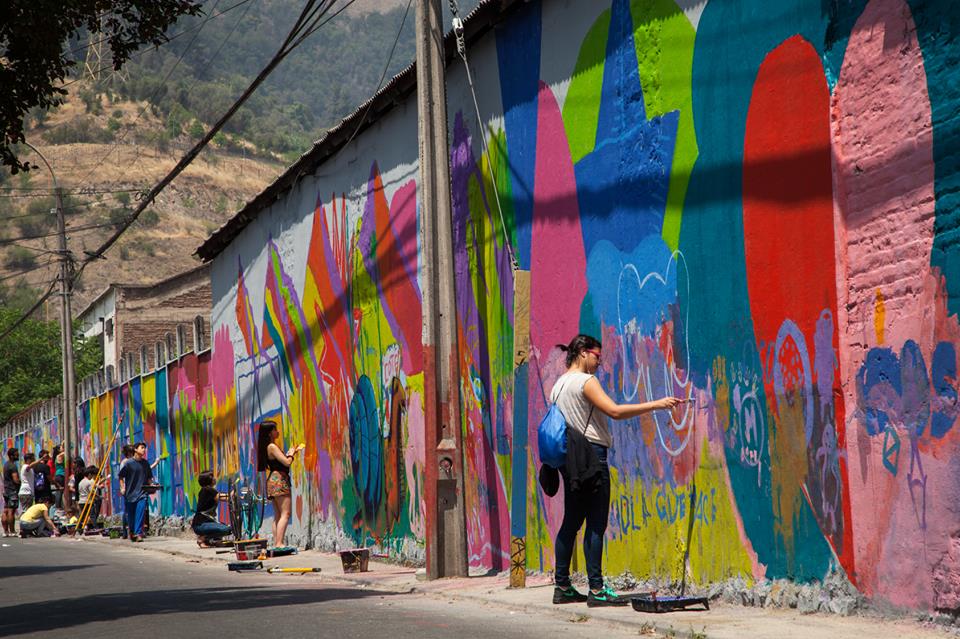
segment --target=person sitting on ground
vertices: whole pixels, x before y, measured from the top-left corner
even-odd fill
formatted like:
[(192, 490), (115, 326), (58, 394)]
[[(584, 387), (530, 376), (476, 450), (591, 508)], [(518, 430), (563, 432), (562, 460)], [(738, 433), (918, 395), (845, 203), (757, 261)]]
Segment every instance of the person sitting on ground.
[(217, 517), (218, 502), (228, 499), (227, 493), (221, 493), (214, 487), (214, 476), (212, 471), (205, 470), (197, 477), (200, 490), (198, 494), (196, 514), (192, 522), (192, 529), (197, 535), (197, 544), (203, 548), (209, 548), (211, 542), (218, 541), (232, 532), (231, 527), (220, 522)]
[(26, 510), (21, 516), (19, 521), (21, 537), (59, 535), (57, 528), (51, 519), (49, 513), (50, 498), (46, 496)]
[(18, 463), (19, 452), (15, 447), (11, 447), (7, 452), (8, 461), (3, 466), (3, 490), (4, 508), (2, 516), (2, 524), (4, 537), (11, 537), (16, 535), (16, 512), (19, 507), (19, 499), (18, 492), (20, 488), (20, 480)]

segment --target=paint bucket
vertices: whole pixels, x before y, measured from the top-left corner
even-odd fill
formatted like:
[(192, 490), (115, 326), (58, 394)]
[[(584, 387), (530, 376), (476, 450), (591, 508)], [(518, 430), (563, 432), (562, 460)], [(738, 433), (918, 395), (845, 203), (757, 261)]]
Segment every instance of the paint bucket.
[(234, 543), (234, 547), (238, 561), (255, 560), (262, 555), (267, 547), (268, 539), (254, 539), (250, 540), (242, 540)]
[(363, 548), (352, 549), (340, 551), (340, 556), (344, 573), (368, 572), (369, 553), (369, 549)]

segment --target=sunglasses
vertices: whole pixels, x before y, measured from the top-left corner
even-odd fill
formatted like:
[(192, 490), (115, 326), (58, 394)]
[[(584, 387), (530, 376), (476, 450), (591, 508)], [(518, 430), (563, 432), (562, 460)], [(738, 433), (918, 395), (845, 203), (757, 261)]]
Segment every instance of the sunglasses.
[(598, 362), (601, 360), (601, 352), (597, 350), (586, 350), (586, 348), (583, 352), (592, 354), (597, 358)]

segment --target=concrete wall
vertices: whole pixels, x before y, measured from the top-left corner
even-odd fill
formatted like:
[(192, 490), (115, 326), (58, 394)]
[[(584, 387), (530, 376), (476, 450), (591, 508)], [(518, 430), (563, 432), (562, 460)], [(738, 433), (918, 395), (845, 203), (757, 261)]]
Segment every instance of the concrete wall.
[[(618, 402), (638, 401), (668, 393), (696, 398), (690, 409), (621, 422), (614, 427), (612, 508), (607, 535), (605, 572), (679, 580), (689, 542), (689, 574), (697, 583), (785, 578), (806, 582), (840, 569), (869, 598), (917, 608), (960, 607), (958, 519), (957, 361), (960, 251), (957, 244), (958, 13), (949, 2), (754, 0), (673, 3), (669, 0), (546, 0), (530, 3), (470, 51), (484, 122), (479, 128), (460, 66), (450, 69), (448, 94), (466, 447), (468, 536), (471, 565), (507, 569), (511, 534), (525, 536), (528, 568), (550, 570), (563, 502), (545, 498), (536, 485), (535, 427), (545, 410), (543, 395), (564, 367), (554, 345), (583, 330), (603, 339), (602, 385)], [(423, 380), (416, 189), (417, 151), (415, 102), (398, 107), (258, 217), (213, 263), (213, 351), (210, 361), (166, 375), (168, 428), (191, 462), (180, 464), (182, 487), (189, 496), (199, 466), (212, 464), (222, 481), (254, 475), (253, 422), (270, 416), (282, 424), (284, 444), (306, 443), (304, 462), (294, 465), (294, 539), (328, 545), (374, 544), (409, 556), (423, 556)], [(513, 369), (513, 285), (504, 229), (522, 267), (531, 271), (531, 360)], [(479, 135), (489, 136), (493, 161), (482, 158)], [(501, 224), (491, 177), (495, 176), (505, 219)]]

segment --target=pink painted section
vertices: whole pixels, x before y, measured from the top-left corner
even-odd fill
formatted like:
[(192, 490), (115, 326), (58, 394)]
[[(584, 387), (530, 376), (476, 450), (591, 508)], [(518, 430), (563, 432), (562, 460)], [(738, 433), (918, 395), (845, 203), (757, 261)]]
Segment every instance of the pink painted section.
[[(566, 343), (579, 332), (580, 306), (587, 292), (586, 259), (581, 228), (574, 169), (559, 108), (552, 92), (546, 84), (541, 83), (539, 92), (538, 137), (535, 174), (531, 253), (531, 316), (530, 337), (534, 352), (530, 368), (530, 409), (528, 425), (532, 454), (539, 468), (536, 431), (540, 420), (546, 411), (542, 398), (549, 393), (555, 380), (563, 371), (562, 353), (554, 347), (559, 343)], [(562, 516), (562, 498), (560, 494), (545, 502), (546, 517), (553, 537)]]
[(214, 395), (218, 403), (224, 403), (234, 389), (233, 368), (235, 356), (228, 326), (224, 325), (214, 334), (213, 364), (211, 374), (211, 379)]
[[(856, 376), (870, 347), (887, 346), (898, 354), (907, 340), (918, 342), (926, 362), (931, 362), (934, 345), (932, 309), (936, 287), (929, 263), (933, 238), (934, 201), (931, 109), (922, 57), (909, 7), (901, 0), (875, 0), (869, 3), (851, 35), (834, 95), (832, 117), (838, 269), (839, 356), (847, 406), (857, 406)], [(897, 476), (883, 466), (884, 436), (868, 436), (862, 418), (847, 422), (847, 450), (857, 572), (865, 594), (887, 598), (900, 605), (915, 606), (933, 600), (930, 570), (917, 568), (916, 561), (930, 561), (944, 551), (942, 547), (956, 523), (942, 499), (931, 497), (955, 492), (944, 463), (923, 454), (923, 467), (928, 477), (925, 500), (916, 488), (911, 492), (907, 475), (910, 468), (910, 443), (904, 429)], [(876, 291), (883, 292), (885, 314), (882, 345), (875, 325)], [(927, 530), (921, 530), (920, 515), (925, 508)]]

